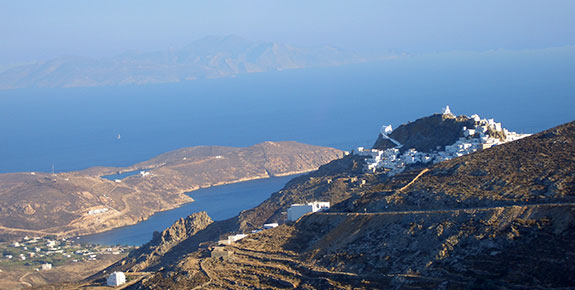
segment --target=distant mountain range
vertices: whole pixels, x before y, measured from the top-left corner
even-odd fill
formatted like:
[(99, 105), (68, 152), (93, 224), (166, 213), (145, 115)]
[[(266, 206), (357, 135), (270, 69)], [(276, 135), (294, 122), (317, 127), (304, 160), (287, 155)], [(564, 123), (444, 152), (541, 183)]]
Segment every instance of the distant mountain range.
[(354, 53), (327, 46), (311, 48), (298, 48), (279, 43), (250, 41), (237, 36), (212, 36), (197, 40), (180, 49), (165, 51), (145, 52), (130, 51), (112, 58), (96, 59), (77, 57), (63, 57), (33, 64), (17, 66), (0, 73), (0, 89), (8, 89), (34, 87), (80, 87), (134, 84), (166, 83), (205, 78), (215, 78), (247, 73), (274, 71), (311, 67), (332, 66), (361, 62), (365, 60)]

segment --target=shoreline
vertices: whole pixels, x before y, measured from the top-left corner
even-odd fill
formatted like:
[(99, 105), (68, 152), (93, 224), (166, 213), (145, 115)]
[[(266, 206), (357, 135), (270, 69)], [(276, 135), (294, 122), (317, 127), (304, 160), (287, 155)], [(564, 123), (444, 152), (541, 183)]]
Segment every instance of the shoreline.
[(318, 169), (316, 168), (307, 170), (292, 171), (280, 174), (268, 175), (263, 175), (237, 179), (237, 180), (217, 182), (206, 186), (199, 186), (182, 190), (180, 190), (175, 194), (180, 195), (185, 195), (193, 200), (187, 202), (175, 203), (170, 206), (157, 211), (153, 211), (148, 215), (136, 221), (127, 221), (124, 223), (118, 223), (118, 226), (96, 229), (90, 227), (86, 228), (80, 228), (62, 232), (52, 232), (44, 230), (32, 230), (17, 228), (11, 228), (0, 225), (0, 230), (4, 231), (8, 234), (12, 233), (16, 234), (21, 233), (33, 235), (54, 236), (58, 238), (63, 238), (80, 237), (102, 233), (123, 227), (132, 226), (148, 220), (155, 214), (172, 210), (179, 208), (187, 204), (195, 202), (190, 194), (200, 189), (210, 188), (225, 185), (235, 184), (249, 181), (281, 177), (293, 176), (308, 173)]
[[(278, 177), (282, 177), (293, 176), (311, 172), (318, 169), (316, 169), (301, 171), (295, 171), (280, 175), (275, 175), (262, 177), (244, 178), (232, 181), (222, 182), (217, 183), (207, 186), (201, 186), (191, 190), (185, 190), (177, 194), (184, 194), (188, 196), (195, 191), (202, 189), (210, 188), (225, 185), (235, 184), (250, 181), (266, 179)], [(195, 202), (195, 200), (192, 201), (176, 204), (172, 207), (160, 210), (152, 213), (145, 218), (134, 223), (126, 224), (119, 226), (99, 231), (76, 235), (75, 236), (81, 237), (96, 234), (103, 233), (112, 230), (128, 226), (132, 226), (137, 224), (148, 220), (155, 214), (172, 210), (182, 207), (184, 205)]]
[[(0, 214), (0, 238), (12, 239), (24, 236), (52, 235), (62, 238), (95, 234), (126, 226), (133, 225), (147, 220), (156, 213), (172, 210), (194, 201), (190, 194), (199, 189), (268, 178), (289, 176), (307, 173), (316, 170), (322, 165), (344, 156), (344, 152), (339, 149), (304, 144), (292, 141), (265, 142), (246, 147), (229, 149), (225, 147), (213, 146), (190, 147), (168, 152), (143, 162), (122, 168), (114, 167), (94, 167), (78, 171), (54, 173), (28, 172), (0, 174), (0, 183), (3, 187), (1, 204), (5, 209)], [(103, 176), (141, 170), (140, 174), (131, 175), (112, 180)]]

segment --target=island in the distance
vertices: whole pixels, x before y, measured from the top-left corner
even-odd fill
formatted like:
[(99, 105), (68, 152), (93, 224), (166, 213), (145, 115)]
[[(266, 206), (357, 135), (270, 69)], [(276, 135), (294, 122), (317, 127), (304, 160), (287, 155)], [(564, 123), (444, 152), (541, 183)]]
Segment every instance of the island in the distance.
[[(320, 166), (343, 156), (344, 152), (337, 149), (290, 142), (266, 142), (243, 148), (216, 146), (201, 146), (181, 149), (166, 153), (144, 162), (127, 167), (95, 167), (80, 171), (51, 174), (47, 173), (31, 172), (0, 174), (0, 238), (9, 239), (28, 235), (37, 236), (53, 235), (63, 237), (100, 232), (122, 226), (134, 224), (146, 219), (155, 213), (175, 208), (194, 200), (185, 193), (201, 188), (256, 179), (296, 174), (315, 170)], [(105, 178), (103, 176), (135, 171), (135, 174), (121, 179)]]

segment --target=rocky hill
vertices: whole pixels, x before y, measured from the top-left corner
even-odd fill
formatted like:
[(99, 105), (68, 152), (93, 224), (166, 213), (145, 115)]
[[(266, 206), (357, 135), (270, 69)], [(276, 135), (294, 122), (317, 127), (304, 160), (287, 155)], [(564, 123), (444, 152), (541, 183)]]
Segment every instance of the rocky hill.
[(182, 218), (160, 233), (155, 231), (151, 241), (145, 244), (137, 250), (133, 251), (127, 259), (132, 265), (133, 263), (132, 269), (145, 269), (156, 263), (159, 258), (164, 255), (175, 246), (179, 244), (183, 240), (194, 235), (208, 226), (213, 222), (206, 212), (200, 212), (198, 213), (194, 213), (185, 218)]
[[(448, 115), (438, 114), (422, 118), (410, 123), (401, 125), (397, 129), (393, 130), (389, 136), (402, 144), (404, 149), (413, 148), (422, 152), (427, 152), (438, 149), (437, 147), (443, 148), (456, 142), (459, 138), (463, 136), (463, 127), (470, 127), (474, 126), (474, 120), (466, 116), (453, 117)], [(373, 148), (383, 150), (396, 147), (396, 145), (384, 137), (380, 133)]]
[[(295, 142), (266, 142), (245, 148), (206, 146), (182, 149), (167, 153), (145, 162), (124, 168), (93, 168), (81, 171), (53, 174), (29, 172), (23, 173), (0, 174), (0, 236), (7, 238), (14, 236), (35, 235), (59, 235), (68, 236), (107, 230), (116, 227), (136, 223), (159, 211), (171, 209), (193, 200), (184, 193), (199, 188), (247, 180), (307, 172), (342, 156), (343, 152), (336, 149), (307, 145)], [(105, 175), (135, 170), (136, 174), (119, 180), (109, 180), (101, 177)]]
[(481, 119), (478, 115), (466, 116), (454, 116), (447, 105), (442, 114), (436, 114), (399, 126), (396, 130), (392, 129), (391, 125), (383, 126), (377, 140), (372, 149), (357, 148), (355, 153), (366, 157), (366, 164), (364, 168), (369, 171), (383, 170), (392, 175), (399, 173), (410, 167), (421, 165), (425, 166), (469, 154), (474, 152), (520, 139), (530, 135), (528, 134), (519, 134), (503, 128), (501, 123), (496, 122), (492, 119)]
[[(129, 260), (109, 268), (133, 272), (138, 276), (129, 289), (169, 288), (174, 289), (242, 289), (247, 288), (284, 289), (288, 288), (311, 289), (430, 289), (575, 288), (574, 263), (575, 256), (575, 121), (535, 135), (435, 164), (415, 164), (393, 176), (384, 170), (372, 172), (363, 170), (364, 158), (358, 155), (350, 155), (323, 166), (318, 170), (295, 179), (261, 205), (227, 221), (211, 223), (195, 234), (184, 238), (146, 268)], [(294, 222), (285, 222), (284, 211), (292, 203), (314, 200), (330, 201), (335, 205), (328, 211), (307, 215)], [(282, 223), (279, 227), (254, 233), (230, 245), (215, 247), (209, 245), (229, 233), (249, 231), (273, 220)], [(98, 275), (83, 285), (98, 285)], [(60, 285), (64, 287), (74, 287), (78, 285)]]

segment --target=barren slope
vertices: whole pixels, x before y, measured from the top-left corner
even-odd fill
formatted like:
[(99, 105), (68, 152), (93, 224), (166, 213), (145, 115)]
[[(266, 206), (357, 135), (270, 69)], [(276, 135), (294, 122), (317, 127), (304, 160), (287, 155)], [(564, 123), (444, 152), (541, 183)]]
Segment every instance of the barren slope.
[[(137, 223), (156, 212), (174, 208), (184, 203), (194, 201), (184, 193), (199, 188), (254, 179), (293, 174), (314, 170), (321, 165), (342, 156), (342, 152), (336, 149), (307, 145), (295, 142), (266, 142), (245, 148), (206, 146), (181, 149), (161, 155), (151, 160), (125, 168), (93, 168), (81, 171), (55, 174), (29, 173), (0, 174), (0, 234), (5, 237), (31, 235), (73, 235), (97, 232), (124, 225)], [(116, 182), (100, 178), (103, 175), (141, 169), (149, 173), (145, 176), (138, 174)], [(89, 210), (105, 209), (108, 211), (90, 214)]]

